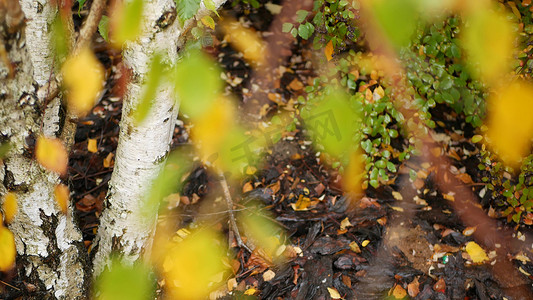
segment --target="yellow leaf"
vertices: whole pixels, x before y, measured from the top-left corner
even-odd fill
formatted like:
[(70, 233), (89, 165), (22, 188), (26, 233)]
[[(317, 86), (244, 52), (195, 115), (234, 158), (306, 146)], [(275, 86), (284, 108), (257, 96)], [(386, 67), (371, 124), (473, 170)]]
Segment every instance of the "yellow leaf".
[(506, 164), (515, 165), (525, 156), (529, 153), (533, 131), (533, 119), (530, 112), (533, 111), (533, 86), (528, 83), (520, 81), (516, 81), (508, 85), (502, 87), (494, 92), (488, 100), (489, 109), (487, 119), (487, 137), (490, 139), (491, 145), (501, 157)]
[(361, 253), (361, 250), (358, 244), (354, 241), (352, 241), (349, 245), (351, 250), (356, 253)]
[(205, 16), (201, 18), (201, 22), (206, 26), (214, 30), (215, 28), (215, 23), (211, 16), (205, 15), (207, 16)]
[(96, 139), (88, 139), (88, 144), (87, 148), (89, 152), (94, 153), (96, 153), (98, 151), (97, 147), (97, 143)]
[(349, 193), (356, 194), (360, 193), (362, 186), (362, 178), (364, 174), (364, 168), (362, 156), (359, 152), (355, 152), (350, 155), (350, 159), (348, 164), (343, 175), (343, 187), (345, 191)]
[(256, 33), (253, 29), (243, 27), (238, 21), (233, 20), (229, 20), (221, 24), (223, 27), (226, 34), (225, 39), (235, 48), (240, 52), (243, 53), (245, 59), (251, 63), (253, 63), (256, 65), (262, 63), (265, 57), (265, 45), (263, 41)]
[(113, 153), (109, 153), (103, 161), (103, 164), (104, 168), (108, 168), (112, 166), (113, 164), (113, 158), (114, 154)]
[(360, 244), (364, 247), (365, 247), (371, 242), (369, 240), (365, 240)]
[(16, 250), (15, 245), (14, 236), (10, 230), (6, 227), (0, 226), (0, 271), (4, 272), (10, 270), (13, 266), (15, 262)]
[(310, 198), (306, 197), (304, 197), (301, 193), (298, 200), (296, 203), (292, 203), (290, 204), (294, 211), (304, 211), (309, 210), (309, 207), (311, 203)]
[(340, 226), (340, 230), (344, 230), (348, 227), (353, 226), (350, 222), (347, 216), (346, 218), (342, 220)]
[(104, 76), (104, 70), (101, 64), (89, 48), (83, 48), (77, 55), (69, 57), (65, 62), (62, 68), (63, 82), (67, 90), (68, 109), (75, 115), (79, 117), (83, 117), (92, 109), (103, 86)]
[(54, 196), (55, 200), (59, 207), (62, 213), (66, 214), (68, 206), (70, 192), (68, 187), (63, 184), (59, 184), (55, 186), (54, 191)]
[(169, 250), (165, 253), (162, 263), (162, 273), (167, 282), (165, 286), (168, 290), (170, 298), (175, 299), (202, 299), (207, 297), (217, 286), (213, 281), (214, 277), (227, 269), (223, 263), (226, 248), (223, 244), (223, 240), (216, 232), (209, 229), (203, 229), (192, 233), (184, 238), (182, 241), (170, 243)]
[(51, 171), (58, 173), (62, 175), (66, 174), (68, 162), (68, 154), (63, 144), (59, 139), (53, 138), (48, 138), (41, 136), (37, 139), (36, 146), (36, 159), (42, 166)]
[(253, 295), (258, 291), (254, 288), (252, 287), (248, 289), (244, 292), (245, 295), (249, 295), (251, 296)]
[(467, 62), (471, 63), (471, 70), (479, 77), (488, 83), (495, 83), (498, 78), (510, 71), (511, 66), (510, 61), (512, 57), (515, 38), (511, 24), (504, 16), (494, 11), (487, 9), (474, 9), (467, 19), (467, 23), (464, 29), (462, 39), (463, 45), (468, 54)]
[(331, 298), (334, 299), (340, 299), (342, 298), (339, 292), (334, 288), (330, 288), (328, 287), (327, 289)]
[(402, 194), (396, 191), (392, 191), (392, 196), (393, 194), (394, 199), (402, 201), (400, 200), (403, 200), (403, 196), (401, 195)]
[(13, 220), (17, 212), (17, 198), (15, 194), (11, 192), (8, 192), (8, 193), (4, 195), (3, 204), (3, 210), (5, 214), (5, 221), (10, 224)]
[(488, 260), (488, 258), (485, 252), (477, 243), (473, 242), (468, 242), (466, 246), (466, 250), (469, 255), (474, 263), (481, 263), (487, 260)]
[(327, 61), (330, 61), (333, 57), (334, 48), (333, 47), (331, 39), (327, 44), (324, 51)]

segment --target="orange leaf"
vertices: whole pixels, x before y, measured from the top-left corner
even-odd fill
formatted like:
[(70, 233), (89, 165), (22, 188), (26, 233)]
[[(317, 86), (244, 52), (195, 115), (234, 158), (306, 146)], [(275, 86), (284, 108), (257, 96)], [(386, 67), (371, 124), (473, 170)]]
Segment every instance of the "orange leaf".
[(327, 61), (330, 61), (333, 57), (334, 48), (333, 47), (331, 39), (327, 44), (324, 51)]
[(0, 226), (0, 271), (4, 272), (10, 270), (15, 262), (16, 251), (14, 237), (13, 233), (6, 227)]
[(66, 174), (68, 162), (68, 154), (63, 143), (59, 139), (53, 138), (48, 138), (41, 136), (37, 139), (36, 146), (36, 158), (39, 163), (45, 168), (51, 171), (58, 173), (62, 175)]
[(17, 210), (17, 198), (15, 194), (11, 192), (9, 192), (4, 196), (3, 205), (3, 210), (5, 214), (5, 221), (10, 224), (13, 220), (16, 214)]
[(402, 298), (406, 297), (407, 293), (403, 287), (399, 285), (396, 285), (393, 290), (392, 292), (392, 296), (396, 299), (404, 299)]
[(55, 186), (54, 191), (54, 197), (56, 202), (60, 208), (61, 209), (62, 213), (66, 214), (68, 206), (70, 192), (68, 187), (63, 184), (59, 184)]

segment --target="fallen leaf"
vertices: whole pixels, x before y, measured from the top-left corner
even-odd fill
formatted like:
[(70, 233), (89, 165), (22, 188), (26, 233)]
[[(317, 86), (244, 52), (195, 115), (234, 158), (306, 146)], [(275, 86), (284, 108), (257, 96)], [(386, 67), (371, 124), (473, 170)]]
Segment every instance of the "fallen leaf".
[(113, 153), (109, 153), (103, 161), (103, 164), (104, 168), (108, 168), (114, 165), (114, 163), (113, 159), (114, 155)]
[(88, 143), (87, 150), (92, 153), (96, 153), (98, 151), (97, 146), (97, 140), (95, 139), (88, 139)]
[(488, 258), (485, 252), (477, 243), (473, 242), (468, 242), (466, 246), (466, 250), (470, 257), (474, 263), (481, 263), (487, 260), (488, 260)]
[(455, 201), (454, 195), (450, 193), (446, 193), (442, 195), (444, 199), (448, 200), (449, 201)]
[(396, 299), (402, 299), (406, 297), (407, 295), (407, 293), (403, 287), (399, 285), (395, 285), (394, 289), (392, 291), (392, 296)]
[(37, 139), (36, 146), (36, 159), (42, 166), (51, 171), (58, 173), (62, 175), (66, 174), (68, 162), (68, 154), (65, 147), (62, 142), (58, 139), (54, 138), (48, 138), (41, 136)]
[(466, 173), (463, 173), (455, 175), (455, 177), (463, 182), (463, 183), (467, 184), (471, 184), (473, 183), (472, 179), (470, 175)]
[(466, 236), (471, 236), (476, 230), (477, 226), (472, 226), (474, 227), (468, 227), (463, 230), (463, 235)]
[(16, 251), (15, 244), (14, 236), (12, 232), (7, 228), (0, 224), (0, 271), (5, 272), (11, 269), (15, 262)]
[(253, 187), (251, 182), (246, 182), (242, 189), (243, 194), (244, 193), (249, 192), (253, 190)]
[(402, 194), (396, 191), (392, 191), (392, 196), (393, 194), (394, 199), (399, 200), (403, 200), (403, 196), (401, 195)]
[(365, 240), (361, 243), (362, 247), (366, 247), (370, 242), (369, 240)]
[(410, 297), (414, 298), (418, 295), (420, 291), (419, 290), (419, 284), (418, 279), (419, 278), (415, 277), (412, 282), (408, 284), (408, 293)]
[(252, 287), (248, 289), (243, 293), (246, 295), (248, 295), (253, 296), (257, 291), (257, 289), (256, 289)]
[(68, 205), (70, 194), (69, 188), (65, 185), (63, 184), (59, 184), (55, 186), (54, 191), (54, 198), (60, 209), (63, 214), (66, 214), (67, 212)]
[(351, 250), (356, 253), (361, 253), (361, 250), (358, 244), (354, 241), (352, 241), (349, 245)]
[(311, 206), (311, 202), (310, 198), (306, 197), (304, 197), (301, 193), (298, 200), (296, 203), (292, 203), (290, 204), (294, 211), (304, 211), (309, 210), (310, 204)]
[(329, 288), (329, 286), (327, 289), (331, 298), (334, 299), (340, 299), (342, 298), (340, 294), (337, 290), (338, 289), (333, 288)]
[(268, 282), (268, 281), (272, 280), (275, 276), (277, 274), (271, 270), (266, 270), (268, 271), (264, 272), (262, 276), (264, 281)]
[(17, 212), (17, 198), (15, 194), (11, 192), (9, 192), (4, 195), (3, 204), (2, 206), (4, 214), (5, 222), (8, 223), (8, 224), (12, 222)]
[(350, 223), (350, 222), (347, 216), (346, 218), (342, 220), (340, 226), (340, 230), (344, 230), (348, 227), (354, 226)]
[(434, 284), (433, 289), (437, 292), (439, 292), (444, 293), (446, 289), (446, 284), (443, 278), (441, 278)]
[(289, 85), (289, 88), (296, 91), (301, 90), (305, 87), (304, 86), (303, 83), (296, 78), (294, 78)]

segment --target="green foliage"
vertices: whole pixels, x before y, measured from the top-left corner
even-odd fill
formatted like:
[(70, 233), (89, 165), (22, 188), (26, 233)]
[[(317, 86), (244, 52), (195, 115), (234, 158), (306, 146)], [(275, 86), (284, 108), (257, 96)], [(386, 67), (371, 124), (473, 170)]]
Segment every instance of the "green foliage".
[(181, 107), (184, 113), (192, 117), (200, 115), (212, 102), (214, 97), (222, 88), (222, 83), (219, 76), (220, 72), (214, 65), (206, 55), (198, 51), (192, 51), (186, 59), (184, 59), (176, 65), (174, 77), (175, 89), (178, 95)]
[(133, 300), (138, 299), (146, 299), (153, 298), (156, 284), (155, 278), (149, 269), (145, 266), (140, 264), (136, 264), (132, 266), (127, 266), (121, 263), (119, 259), (115, 257), (112, 261), (110, 269), (105, 270), (99, 277), (96, 284), (97, 295), (97, 299), (103, 300), (120, 299), (129, 299)]
[(297, 11), (296, 20), (298, 24), (294, 25), (291, 23), (284, 23), (282, 30), (287, 33), (290, 32), (294, 37), (298, 36), (306, 40), (312, 37), (315, 32), (317, 33), (313, 40), (313, 45), (315, 49), (323, 48), (327, 43), (331, 42), (334, 47), (342, 50), (347, 48), (351, 44), (356, 43), (360, 33), (353, 20), (355, 19), (355, 9), (345, 0), (338, 1), (328, 0), (318, 0), (314, 2), (314, 7), (312, 13), (313, 18), (309, 21), (305, 21), (309, 18), (309, 12), (303, 10)]
[(103, 15), (100, 21), (98, 26), (98, 30), (100, 34), (104, 39), (107, 42), (109, 42), (109, 17), (104, 15)]
[(176, 5), (179, 20), (182, 24), (186, 21), (193, 17), (199, 9), (201, 0), (175, 0), (177, 7)]
[(391, 0), (387, 1), (373, 1), (371, 6), (376, 20), (379, 24), (383, 32), (394, 46), (398, 48), (407, 46), (410, 44), (412, 36), (416, 30), (418, 18), (419, 18), (418, 13), (417, 0)]

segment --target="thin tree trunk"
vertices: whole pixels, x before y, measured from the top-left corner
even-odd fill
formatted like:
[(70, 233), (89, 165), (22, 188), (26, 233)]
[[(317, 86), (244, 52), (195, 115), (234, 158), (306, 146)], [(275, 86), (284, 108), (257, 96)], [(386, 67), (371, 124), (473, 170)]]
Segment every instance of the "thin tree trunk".
[[(151, 240), (155, 226), (155, 217), (144, 218), (146, 206), (146, 195), (153, 181), (159, 173), (168, 154), (177, 117), (178, 109), (172, 89), (169, 85), (163, 85), (157, 92), (148, 115), (140, 125), (134, 125), (132, 110), (136, 107), (142, 95), (142, 85), (146, 78), (151, 57), (155, 52), (164, 54), (168, 64), (174, 64), (178, 56), (178, 46), (183, 43), (182, 30), (178, 20), (164, 28), (158, 25), (158, 20), (176, 12), (175, 2), (171, 0), (153, 0), (145, 2), (142, 35), (134, 42), (127, 45), (123, 56), (125, 64), (131, 71), (131, 80), (128, 84), (127, 91), (123, 101), (123, 111), (120, 125), (119, 144), (117, 150), (114, 171), (109, 184), (110, 188), (106, 200), (105, 209), (100, 220), (100, 225), (97, 236), (97, 248), (94, 260), (94, 275), (97, 276), (105, 267), (112, 252), (117, 252), (125, 262), (132, 263), (139, 259), (142, 254), (150, 251)], [(225, 0), (215, 0), (218, 8)], [(206, 9), (201, 9), (199, 14), (206, 13)]]
[(14, 233), (17, 251), (17, 266), (21, 280), (35, 285), (35, 299), (80, 299), (85, 297), (87, 289), (87, 257), (80, 232), (73, 223), (70, 208), (67, 216), (62, 214), (53, 197), (54, 186), (60, 182), (59, 176), (43, 169), (33, 158), (34, 138), (41, 134), (49, 137), (68, 136), (72, 135), (73, 126), (61, 121), (61, 103), (59, 98), (55, 98), (45, 107), (47, 92), (43, 87), (54, 75), (53, 53), (50, 44), (50, 25), (56, 13), (56, 9), (46, 0), (21, 0), (20, 5), (25, 16), (25, 27), (21, 26), (12, 34), (0, 31), (0, 36), (4, 39), (7, 58), (15, 67), (12, 79), (4, 64), (0, 64), (0, 142), (10, 141), (12, 148), (0, 169), (0, 195), (9, 191), (16, 194), (18, 207), (14, 220), (8, 227)]

